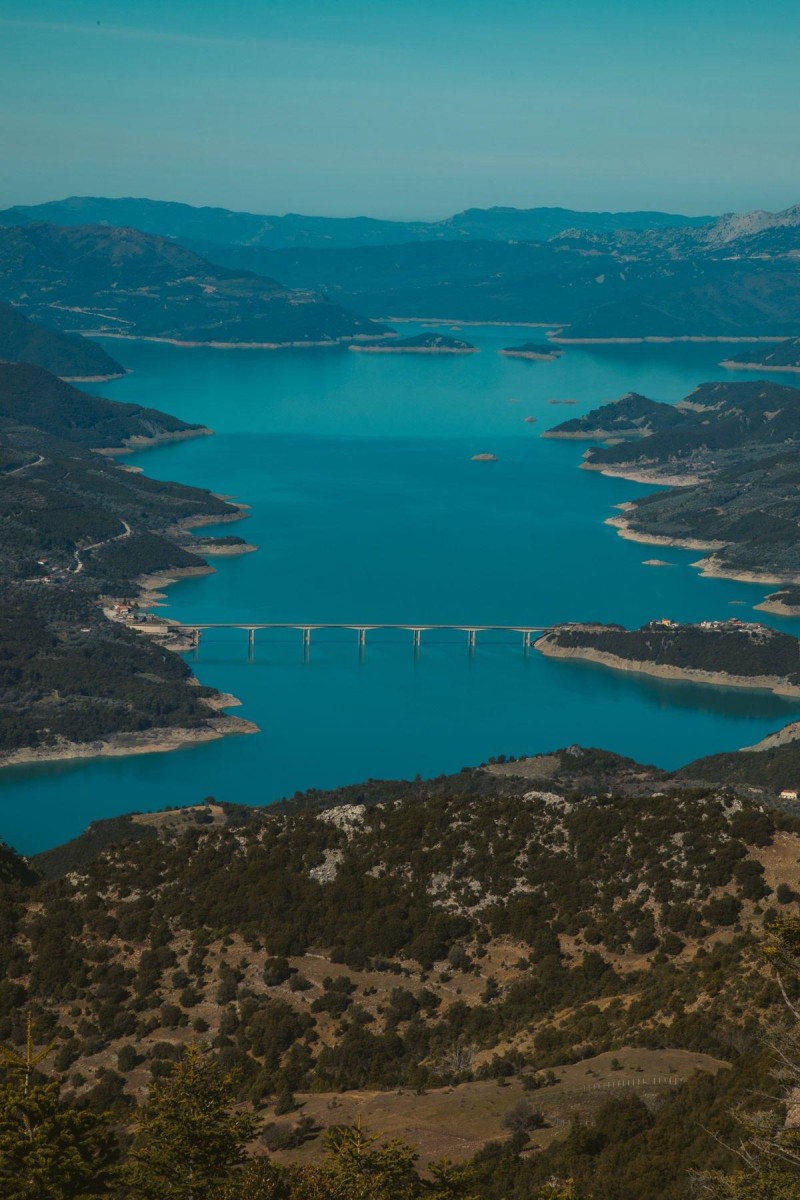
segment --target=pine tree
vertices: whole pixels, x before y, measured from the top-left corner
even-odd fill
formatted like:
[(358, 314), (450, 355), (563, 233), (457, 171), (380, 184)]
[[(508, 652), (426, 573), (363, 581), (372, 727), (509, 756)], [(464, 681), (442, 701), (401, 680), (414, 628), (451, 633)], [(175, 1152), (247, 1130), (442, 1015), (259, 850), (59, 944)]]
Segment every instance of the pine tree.
[(410, 1146), (398, 1141), (379, 1144), (379, 1139), (367, 1135), (359, 1124), (329, 1129), (325, 1135), (326, 1157), (319, 1166), (306, 1168), (297, 1200), (410, 1200), (421, 1195), (421, 1183), (414, 1166), (417, 1156)]
[(251, 1158), (242, 1170), (235, 1172), (221, 1188), (213, 1193), (213, 1200), (303, 1200), (301, 1169), (280, 1167), (264, 1156)]
[(735, 1114), (742, 1130), (742, 1139), (735, 1151), (741, 1163), (741, 1168), (729, 1174), (715, 1172), (699, 1176), (696, 1181), (700, 1189), (720, 1200), (795, 1200), (800, 1194), (800, 1002), (800, 921), (796, 917), (783, 915), (767, 926), (767, 936), (762, 947), (764, 957), (772, 967), (785, 1004), (787, 1025), (776, 1026), (765, 1032), (765, 1040), (772, 1053), (782, 1106), (759, 1111), (740, 1110)]
[(234, 1081), (232, 1076), (224, 1074), (214, 1062), (206, 1059), (198, 1046), (191, 1045), (169, 1078), (153, 1082), (148, 1100), (138, 1114), (134, 1139), (125, 1170), (126, 1200), (206, 1200), (244, 1160), (246, 1143), (257, 1133), (258, 1121), (251, 1113), (233, 1111)]
[(87, 1200), (91, 1197), (105, 1196), (114, 1177), (118, 1150), (108, 1115), (76, 1110), (62, 1102), (60, 1082), (33, 1083), (34, 1071), (50, 1053), (52, 1046), (37, 1052), (33, 1048), (32, 1025), (29, 1017), (25, 1052), (21, 1055), (5, 1047), (0, 1047), (0, 1061), (7, 1078), (0, 1090), (0, 1195), (5, 1200)]

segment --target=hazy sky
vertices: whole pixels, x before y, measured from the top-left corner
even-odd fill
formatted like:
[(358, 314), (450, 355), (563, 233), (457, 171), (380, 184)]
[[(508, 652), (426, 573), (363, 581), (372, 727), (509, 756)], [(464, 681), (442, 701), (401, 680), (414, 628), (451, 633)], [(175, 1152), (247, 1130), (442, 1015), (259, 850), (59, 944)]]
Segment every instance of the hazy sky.
[(0, 204), (36, 202), (72, 194), (138, 195), (270, 212), (434, 218), (474, 205), (561, 205), (578, 208), (658, 208), (702, 214), (758, 207), (778, 209), (800, 201), (800, 5), (790, 0), (519, 0), (0, 0)]

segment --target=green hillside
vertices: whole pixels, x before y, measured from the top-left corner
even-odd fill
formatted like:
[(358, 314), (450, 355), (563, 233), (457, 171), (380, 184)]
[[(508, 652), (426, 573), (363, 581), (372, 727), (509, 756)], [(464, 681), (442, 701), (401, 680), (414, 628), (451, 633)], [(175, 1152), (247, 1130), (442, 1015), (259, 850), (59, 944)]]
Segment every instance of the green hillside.
[(329, 345), (385, 330), (310, 291), (291, 292), (274, 280), (245, 271), (215, 266), (174, 242), (135, 230), (93, 226), (63, 227), (35, 223), (25, 226), (0, 227), (0, 298), (20, 305), (26, 314), (58, 328), (100, 332), (114, 336), (137, 336), (193, 343), (282, 345), (296, 342)]
[(0, 302), (0, 361), (29, 363), (43, 368), (64, 379), (79, 381), (111, 379), (124, 374), (124, 368), (95, 343), (75, 335), (60, 333), (30, 320), (13, 305)]

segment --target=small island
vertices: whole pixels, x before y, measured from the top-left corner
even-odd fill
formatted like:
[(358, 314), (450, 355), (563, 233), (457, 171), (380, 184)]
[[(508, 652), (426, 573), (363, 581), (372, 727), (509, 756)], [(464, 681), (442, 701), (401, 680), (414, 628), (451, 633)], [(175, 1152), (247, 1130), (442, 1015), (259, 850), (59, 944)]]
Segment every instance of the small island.
[(348, 348), (352, 351), (366, 353), (424, 353), (447, 354), (469, 354), (477, 352), (477, 347), (465, 341), (445, 335), (430, 333), (424, 333), (403, 339), (381, 341), (370, 344), (351, 344)]
[(471, 461), (476, 462), (494, 462), (498, 461), (498, 456), (492, 453), (485, 452), (483, 453), (479, 453), (472, 456)]
[(526, 359), (532, 361), (551, 362), (562, 356), (563, 350), (545, 343), (533, 342), (528, 342), (521, 345), (504, 348), (499, 351), (502, 356)]
[(800, 640), (756, 623), (747, 623), (734, 619), (723, 621), (705, 621), (699, 624), (680, 624), (664, 618), (652, 621), (637, 630), (629, 630), (620, 625), (570, 624), (555, 627), (536, 641), (535, 648), (545, 656), (584, 660), (617, 670), (637, 672), (662, 678), (710, 685), (767, 690), (782, 696), (800, 697)]
[(735, 370), (749, 370), (787, 372), (800, 372), (800, 336), (784, 340), (773, 346), (762, 344), (724, 360), (719, 364), (725, 368)]

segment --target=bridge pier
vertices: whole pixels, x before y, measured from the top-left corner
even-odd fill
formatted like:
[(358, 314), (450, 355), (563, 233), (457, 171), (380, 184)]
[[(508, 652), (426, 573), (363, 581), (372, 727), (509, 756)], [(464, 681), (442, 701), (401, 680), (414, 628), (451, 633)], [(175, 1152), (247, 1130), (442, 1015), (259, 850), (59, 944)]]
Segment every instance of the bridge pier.
[(304, 661), (308, 661), (310, 657), (311, 637), (311, 629), (305, 626), (302, 631), (303, 637), (303, 645)]
[(471, 655), (475, 652), (476, 644), (476, 636), (477, 632), (474, 628), (467, 631), (467, 640), (468, 650)]
[(525, 654), (528, 654), (531, 644), (531, 632), (527, 630), (523, 632), (523, 650)]
[(248, 657), (251, 661), (254, 657), (255, 651), (255, 628), (248, 628)]
[(415, 628), (412, 630), (413, 640), (413, 647), (415, 655), (419, 654), (421, 646), (421, 628)]
[(367, 632), (365, 628), (358, 628), (358, 647), (363, 650), (366, 646), (366, 632)]

